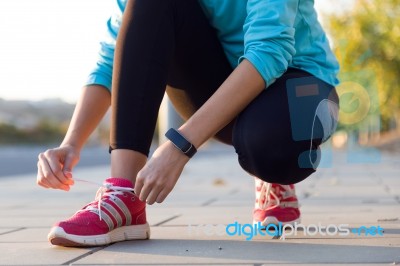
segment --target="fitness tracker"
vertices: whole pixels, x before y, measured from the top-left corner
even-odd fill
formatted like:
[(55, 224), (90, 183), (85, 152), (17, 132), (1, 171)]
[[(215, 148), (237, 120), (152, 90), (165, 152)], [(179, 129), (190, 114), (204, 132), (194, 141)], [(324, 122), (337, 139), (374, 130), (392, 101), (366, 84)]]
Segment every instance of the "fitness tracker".
[(194, 157), (193, 156), (197, 151), (197, 150), (193, 144), (191, 143), (183, 136), (176, 130), (174, 128), (170, 128), (166, 133), (165, 135), (173, 144), (177, 149), (181, 150), (184, 154), (190, 158)]

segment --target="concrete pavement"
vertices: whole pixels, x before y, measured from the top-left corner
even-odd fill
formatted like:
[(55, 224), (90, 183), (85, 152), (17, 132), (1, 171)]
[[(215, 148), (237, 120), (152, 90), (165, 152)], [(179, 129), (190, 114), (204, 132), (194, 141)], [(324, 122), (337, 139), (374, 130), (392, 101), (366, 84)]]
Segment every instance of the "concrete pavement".
[[(122, 242), (103, 247), (91, 248), (66, 248), (54, 246), (47, 242), (46, 236), (52, 224), (71, 215), (94, 197), (97, 186), (78, 182), (69, 193), (42, 189), (35, 185), (35, 173), (0, 178), (1, 191), (0, 198), (0, 265), (204, 265), (291, 265), (348, 264), (389, 265), (400, 264), (400, 154), (381, 154), (379, 160), (376, 153), (337, 151), (324, 153), (324, 168), (319, 169), (316, 174), (297, 185), (297, 193), (301, 201), (302, 220), (305, 230), (299, 230), (297, 236), (288, 231), (285, 240), (273, 239), (272, 235), (255, 235), (249, 242), (246, 235), (229, 236), (224, 230), (227, 226), (235, 223), (243, 225), (252, 223), (252, 208), (254, 204), (254, 184), (252, 178), (241, 169), (232, 148), (218, 145), (213, 145), (202, 150), (190, 161), (176, 187), (164, 204), (148, 206), (148, 219), (151, 226), (151, 240)], [(108, 166), (80, 167), (75, 173), (76, 177), (101, 183), (109, 174)], [(330, 227), (328, 232), (313, 232), (317, 225)], [(348, 229), (349, 234), (345, 234), (340, 229)]]

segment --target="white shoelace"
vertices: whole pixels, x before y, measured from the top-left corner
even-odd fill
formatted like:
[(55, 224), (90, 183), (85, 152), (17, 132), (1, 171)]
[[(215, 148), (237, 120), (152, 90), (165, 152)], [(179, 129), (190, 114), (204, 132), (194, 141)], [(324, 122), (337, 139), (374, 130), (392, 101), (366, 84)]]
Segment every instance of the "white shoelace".
[(117, 195), (123, 195), (125, 191), (126, 192), (134, 192), (134, 188), (125, 187), (113, 186), (113, 185), (109, 183), (99, 184), (98, 183), (85, 180), (81, 179), (73, 179), (76, 181), (92, 184), (100, 187), (96, 194), (95, 199), (96, 200), (98, 201), (97, 208), (94, 207), (90, 205), (78, 211), (78, 212), (86, 210), (93, 211), (97, 214), (98, 214), (100, 220), (102, 220), (101, 210), (101, 206), (103, 201), (103, 197), (107, 196), (112, 200), (114, 201), (116, 199)]
[[(272, 183), (262, 182), (262, 184), (258, 201), (258, 205), (260, 209), (265, 210), (270, 205), (271, 208), (276, 207), (280, 205), (280, 200), (278, 196), (275, 193), (272, 187)], [(270, 201), (270, 195), (275, 198), (275, 204), (269, 204), (273, 201)], [(264, 199), (265, 198), (264, 202), (262, 199)]]

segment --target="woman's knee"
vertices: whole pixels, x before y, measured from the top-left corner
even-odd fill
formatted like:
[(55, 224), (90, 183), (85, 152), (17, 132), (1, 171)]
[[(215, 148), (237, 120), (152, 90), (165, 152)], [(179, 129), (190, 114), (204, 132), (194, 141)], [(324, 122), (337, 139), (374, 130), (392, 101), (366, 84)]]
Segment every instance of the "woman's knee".
[(295, 141), (283, 131), (267, 132), (261, 130), (257, 131), (244, 128), (237, 129), (240, 120), (236, 126), (233, 141), (238, 157), (239, 162), (243, 169), (252, 175), (256, 176), (261, 179), (270, 183), (289, 184), (293, 184), (303, 180), (315, 172), (319, 162), (320, 154), (319, 145), (321, 140), (315, 140), (310, 148), (310, 141)]
[[(320, 158), (320, 151), (319, 146), (323, 140), (327, 140), (335, 129), (337, 121), (338, 99), (333, 87), (307, 73), (298, 70), (290, 69), (280, 78), (266, 90), (261, 93), (237, 118), (233, 133), (233, 143), (238, 154), (241, 166), (250, 173), (268, 182), (286, 184), (300, 182), (316, 171)], [(309, 88), (313, 89), (311, 94)]]
[(292, 128), (287, 100), (286, 96), (278, 90), (264, 92), (237, 117), (233, 132), (233, 144), (238, 155), (239, 162), (243, 169), (251, 174), (271, 183), (290, 184), (302, 181), (314, 172), (319, 162), (319, 146), (322, 140), (318, 138), (311, 140), (294, 140), (292, 133)]

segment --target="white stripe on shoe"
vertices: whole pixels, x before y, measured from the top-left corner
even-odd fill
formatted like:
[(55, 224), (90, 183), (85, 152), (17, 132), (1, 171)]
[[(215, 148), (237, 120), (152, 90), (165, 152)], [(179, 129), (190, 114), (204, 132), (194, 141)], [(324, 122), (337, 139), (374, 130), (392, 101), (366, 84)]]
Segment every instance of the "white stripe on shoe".
[(110, 231), (114, 229), (114, 223), (111, 218), (107, 213), (102, 210), (99, 211), (99, 209), (92, 206), (89, 206), (85, 209), (96, 214), (100, 216), (102, 220), (104, 220), (108, 227)]
[(115, 227), (120, 227), (122, 226), (122, 222), (123, 218), (121, 216), (115, 208), (115, 207), (110, 204), (107, 202), (103, 201), (101, 204), (101, 208), (102, 207), (106, 210), (113, 216), (117, 223), (117, 226)]
[(124, 215), (126, 220), (125, 225), (130, 225), (132, 221), (131, 213), (128, 208), (122, 200), (117, 197), (115, 197), (114, 201), (115, 203), (119, 208)]

